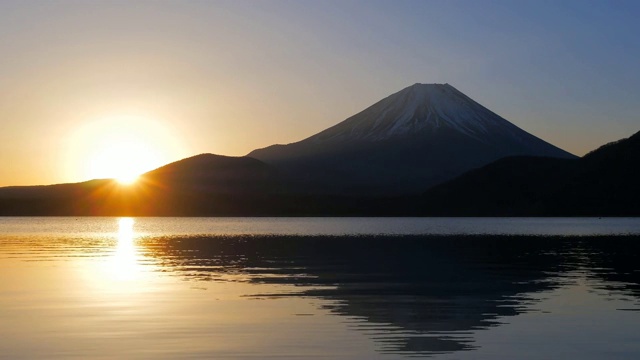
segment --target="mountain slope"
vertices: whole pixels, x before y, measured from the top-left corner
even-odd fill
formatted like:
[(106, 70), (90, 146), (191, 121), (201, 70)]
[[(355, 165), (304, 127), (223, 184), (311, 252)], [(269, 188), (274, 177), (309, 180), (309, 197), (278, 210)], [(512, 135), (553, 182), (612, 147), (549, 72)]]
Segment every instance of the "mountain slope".
[(377, 195), (384, 194), (404, 194), (422, 191), (425, 187), (439, 183), (503, 157), (517, 155), (544, 156), (572, 159), (572, 155), (529, 134), (474, 101), (448, 84), (415, 84), (392, 95), (338, 124), (299, 142), (286, 145), (276, 145), (252, 151), (249, 156), (280, 168), (292, 178), (299, 191)]
[(579, 159), (562, 159), (515, 157), (503, 159), (430, 189), (420, 199), (421, 213), (430, 215), (507, 216), (619, 216), (640, 216), (640, 167), (640, 131), (629, 138), (605, 145)]
[(233, 157), (210, 154), (201, 154), (171, 163), (146, 173), (140, 177), (140, 182), (153, 186), (176, 191), (184, 191), (212, 193), (227, 193), (231, 194), (272, 191), (277, 183), (277, 171), (268, 165), (258, 160), (247, 157)]
[(244, 157), (231, 157), (208, 154), (201, 154), (169, 164), (141, 175), (137, 182), (128, 186), (122, 185), (111, 179), (94, 180), (82, 183), (41, 186), (6, 187), (0, 189), (0, 215), (170, 215), (249, 214), (258, 212), (268, 205), (266, 198), (279, 191), (279, 180), (277, 171), (256, 159)]

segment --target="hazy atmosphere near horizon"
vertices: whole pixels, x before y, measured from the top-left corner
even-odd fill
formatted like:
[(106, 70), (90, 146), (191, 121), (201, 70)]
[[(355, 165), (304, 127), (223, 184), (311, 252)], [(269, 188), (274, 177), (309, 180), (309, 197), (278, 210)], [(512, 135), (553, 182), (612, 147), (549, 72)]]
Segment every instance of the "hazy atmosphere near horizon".
[(414, 83), (448, 83), (517, 126), (579, 157), (602, 144), (632, 135), (639, 130), (640, 58), (640, 1), (142, 1), (0, 1), (0, 152), (2, 159), (0, 186), (63, 183), (118, 176), (127, 171), (143, 172), (192, 155), (207, 153), (238, 156), (275, 143), (285, 144), (304, 139), (355, 114), (379, 100)]

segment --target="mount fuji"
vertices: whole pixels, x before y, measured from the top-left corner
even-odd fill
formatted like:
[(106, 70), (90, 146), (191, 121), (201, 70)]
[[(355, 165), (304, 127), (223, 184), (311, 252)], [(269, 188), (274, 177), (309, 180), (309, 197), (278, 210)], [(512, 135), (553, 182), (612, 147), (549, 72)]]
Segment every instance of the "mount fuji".
[(274, 145), (253, 151), (247, 155), (274, 166), (290, 178), (292, 191), (360, 195), (393, 195), (419, 193), (432, 186), (453, 178), (469, 170), (483, 166), (503, 157), (523, 155), (562, 158), (575, 158), (575, 156), (528, 133), (476, 102), (449, 84), (415, 84), (381, 100), (368, 108), (334, 126), (301, 141), (285, 145)]

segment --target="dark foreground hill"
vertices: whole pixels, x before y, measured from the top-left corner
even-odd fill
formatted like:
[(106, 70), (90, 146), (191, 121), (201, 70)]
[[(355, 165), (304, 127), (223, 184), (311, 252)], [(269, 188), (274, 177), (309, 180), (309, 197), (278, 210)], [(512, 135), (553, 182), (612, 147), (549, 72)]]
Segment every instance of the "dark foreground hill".
[(123, 185), (112, 179), (102, 179), (79, 183), (42, 186), (24, 186), (0, 188), (0, 216), (203, 216), (261, 216), (350, 215), (361, 215), (380, 214), (381, 204), (387, 205), (386, 199), (292, 193), (288, 188), (289, 182), (273, 167), (253, 158), (245, 157), (231, 157), (208, 154), (202, 154), (172, 163), (144, 174), (132, 185)]
[(0, 215), (184, 215), (237, 214), (245, 212), (250, 207), (258, 210), (266, 196), (278, 193), (279, 180), (277, 172), (269, 166), (255, 159), (244, 157), (229, 157), (210, 154), (202, 154), (172, 163), (144, 174), (132, 185), (123, 185), (111, 179), (97, 180), (74, 184), (65, 184), (46, 186), (8, 187), (0, 189)]
[(479, 169), (471, 171), (451, 181), (432, 188), (422, 195), (416, 207), (422, 215), (489, 216), (640, 216), (640, 132), (628, 138), (605, 145), (579, 159), (560, 159), (525, 157), (515, 157), (502, 159)]

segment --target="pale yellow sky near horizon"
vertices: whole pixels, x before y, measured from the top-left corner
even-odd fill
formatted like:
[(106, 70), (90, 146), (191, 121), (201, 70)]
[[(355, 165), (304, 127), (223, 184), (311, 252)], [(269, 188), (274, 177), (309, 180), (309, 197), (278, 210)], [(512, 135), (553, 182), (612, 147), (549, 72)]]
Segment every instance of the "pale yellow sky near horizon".
[(638, 25), (631, 19), (599, 12), (581, 14), (570, 22), (550, 16), (547, 8), (533, 4), (502, 7), (480, 6), (473, 2), (384, 2), (298, 1), (125, 2), (37, 1), (0, 2), (0, 186), (47, 184), (84, 181), (99, 177), (111, 177), (127, 171), (142, 172), (199, 153), (242, 156), (259, 147), (301, 140), (339, 122), (412, 83), (449, 83), (476, 101), (530, 133), (579, 156), (608, 142), (629, 136), (640, 129), (639, 110), (640, 76), (633, 55), (640, 53), (636, 39), (614, 37)]

